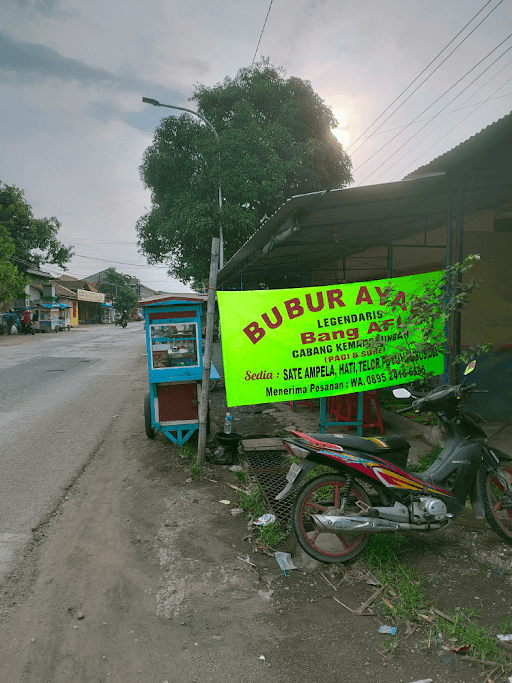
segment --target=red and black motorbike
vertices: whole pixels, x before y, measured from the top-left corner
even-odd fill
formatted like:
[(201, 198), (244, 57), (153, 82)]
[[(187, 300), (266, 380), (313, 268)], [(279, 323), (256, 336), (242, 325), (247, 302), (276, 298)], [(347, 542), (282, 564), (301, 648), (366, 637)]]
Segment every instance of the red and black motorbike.
[[(435, 412), (441, 420), (447, 435), (446, 443), (435, 462), (423, 473), (414, 473), (407, 470), (407, 461), (410, 444), (400, 436), (366, 438), (349, 435), (305, 434), (295, 431), (283, 441), (289, 453), (297, 458), (287, 474), (288, 484), (275, 500), (282, 499), (302, 484), (292, 507), (292, 528), (301, 547), (313, 558), (326, 563), (349, 561), (363, 551), (372, 533), (380, 533), (440, 530), (451, 526), (464, 508), (469, 495), (474, 516), (478, 519), (486, 518), (492, 529), (508, 544), (512, 544), (512, 457), (486, 443), (486, 434), (462, 407), (478, 387), (475, 383), (467, 387), (465, 378), (461, 385), (440, 385), (420, 398), (402, 388), (394, 394), (402, 398), (413, 396), (412, 408), (418, 413)], [(318, 465), (329, 466), (334, 472), (322, 474), (304, 483), (305, 477)], [(473, 362), (466, 370), (466, 375), (475, 368)]]

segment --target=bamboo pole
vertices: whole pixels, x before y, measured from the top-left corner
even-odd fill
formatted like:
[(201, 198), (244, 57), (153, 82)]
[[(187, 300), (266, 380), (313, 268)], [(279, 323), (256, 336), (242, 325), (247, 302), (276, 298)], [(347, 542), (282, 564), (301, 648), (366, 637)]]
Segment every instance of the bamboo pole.
[(206, 440), (206, 434), (210, 377), (214, 322), (216, 289), (220, 243), (219, 238), (213, 238), (212, 243), (211, 258), (208, 289), (207, 314), (206, 334), (205, 343), (205, 351), (203, 359), (203, 372), (200, 401), (199, 406), (199, 424), (198, 447), (197, 458), (196, 463), (197, 467), (202, 467), (204, 463)]

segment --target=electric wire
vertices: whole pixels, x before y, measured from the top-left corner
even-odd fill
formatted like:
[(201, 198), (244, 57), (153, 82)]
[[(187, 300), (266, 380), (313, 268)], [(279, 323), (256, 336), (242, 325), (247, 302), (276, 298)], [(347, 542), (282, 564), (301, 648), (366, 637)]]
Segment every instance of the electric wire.
[[(508, 52), (512, 49), (512, 45), (507, 49), (493, 62), (472, 81), (457, 95), (440, 110), (439, 114), (441, 113), (480, 78), (498, 61)], [(376, 181), (386, 173), (416, 148), (424, 140), (438, 128), (445, 123), (447, 118), (426, 135), (410, 149), (378, 176)], [(417, 135), (429, 125), (431, 121), (426, 123), (395, 151), (386, 161), (387, 161), (407, 145)], [(465, 103), (486, 86), (502, 71), (509, 66), (511, 62), (509, 62), (492, 77), (488, 80), (463, 103)], [(369, 174), (365, 180), (367, 179), (382, 167), (387, 162), (384, 162)], [(501, 89), (507, 83), (512, 79), (509, 79), (493, 93), (493, 95)]]
[[(427, 121), (431, 121), (435, 119), (440, 116), (447, 116), (465, 109), (473, 107), (478, 105), (483, 104), (512, 95), (512, 91), (503, 95), (496, 97), (490, 97), (478, 102), (468, 105), (463, 105), (455, 109), (448, 112), (439, 113), (431, 117), (428, 117), (424, 119), (419, 119), (416, 123), (421, 123)], [(408, 123), (403, 125), (387, 129), (383, 131), (377, 132), (373, 135), (381, 135), (399, 130), (402, 130), (408, 126)], [(485, 83), (483, 87), (493, 79), (491, 79)]]
[[(455, 110), (445, 119), (429, 132), (410, 149), (383, 172), (376, 180), (378, 180), (385, 173), (386, 173), (420, 145), (425, 140), (443, 125), (446, 123), (449, 118), (455, 114), (457, 110)], [(481, 107), (486, 101), (486, 100), (469, 105), (476, 108), (449, 130), (449, 132), (454, 130), (464, 121)], [(408, 166), (394, 176), (392, 181), (404, 172), (407, 168), (413, 164), (442, 139), (448, 134), (447, 132), (436, 142), (423, 152), (414, 161), (409, 163)], [(466, 102), (470, 99), (486, 86), (505, 69), (512, 64), (512, 59), (496, 74), (483, 85), (464, 102)], [(492, 93), (489, 99), (494, 95), (512, 80), (512, 77), (510, 77)]]
[[(501, 0), (454, 49), (418, 86), (378, 127), (371, 135), (367, 137), (354, 153), (355, 154), (390, 118), (411, 98), (417, 91), (455, 52), (497, 8), (504, 0)], [(493, 0), (489, 0), (459, 32), (423, 70), (377, 118), (346, 150), (347, 151), (360, 139), (368, 132), (371, 128), (424, 73), (474, 20), (485, 8)]]
[(117, 202), (109, 204), (102, 205), (95, 207), (91, 207), (86, 209), (80, 210), (64, 213), (56, 214), (55, 218), (76, 214), (99, 209), (118, 205), (139, 200), (151, 198), (148, 194), (146, 196), (124, 200)]
[[(448, 131), (431, 145), (428, 149), (423, 151), (416, 159), (408, 164), (404, 169), (394, 176), (393, 180), (394, 180), (405, 172), (405, 170), (414, 164), (420, 159), (442, 140), (460, 125), (468, 118), (476, 112), (486, 101), (478, 104), (475, 110), (471, 112)], [(494, 92), (498, 92), (507, 83), (512, 80), (512, 77), (499, 88)]]
[(273, 2), (273, 0), (271, 0), (263, 26), (257, 45), (251, 65), (254, 64), (257, 54), (262, 37), (267, 23), (268, 18)]
[[(421, 116), (433, 106), (473, 71), (504, 43), (512, 37), (512, 34), (510, 34), (470, 69), (460, 78), (437, 98), (408, 124), (407, 124), (406, 128), (414, 124), (419, 118)], [(357, 171), (360, 169), (392, 142), (401, 134), (402, 130), (394, 136), (383, 145), (354, 170)], [(367, 180), (374, 172), (378, 170), (379, 166), (362, 181), (357, 185), (359, 186)]]

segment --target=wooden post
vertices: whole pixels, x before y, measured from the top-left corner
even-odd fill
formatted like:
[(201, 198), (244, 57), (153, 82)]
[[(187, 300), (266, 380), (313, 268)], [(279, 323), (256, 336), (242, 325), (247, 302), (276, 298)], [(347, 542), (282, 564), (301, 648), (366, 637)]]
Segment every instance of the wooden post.
[(218, 261), (220, 249), (220, 238), (212, 238), (212, 244), (210, 270), (208, 287), (207, 318), (205, 345), (205, 351), (203, 361), (203, 372), (200, 401), (199, 406), (199, 423), (198, 450), (196, 464), (198, 468), (203, 466), (205, 454), (207, 418), (209, 395), (210, 374), (213, 338), (215, 307), (216, 288), (218, 267)]

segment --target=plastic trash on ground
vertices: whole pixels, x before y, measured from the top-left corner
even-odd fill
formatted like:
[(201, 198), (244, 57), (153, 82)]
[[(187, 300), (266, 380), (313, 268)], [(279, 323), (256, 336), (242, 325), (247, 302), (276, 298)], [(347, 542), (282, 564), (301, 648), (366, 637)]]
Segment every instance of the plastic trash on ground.
[(386, 625), (382, 625), (379, 629), (379, 633), (384, 633), (394, 635), (396, 634), (396, 627)]
[(257, 526), (265, 526), (276, 521), (276, 519), (275, 515), (268, 513), (266, 513), (256, 520), (254, 521), (254, 525)]
[(512, 633), (508, 634), (498, 634), (497, 637), (499, 640), (504, 641), (508, 641), (512, 642)]
[(275, 552), (276, 559), (283, 570), (289, 570), (296, 569), (296, 567), (293, 563), (290, 553), (280, 552)]

